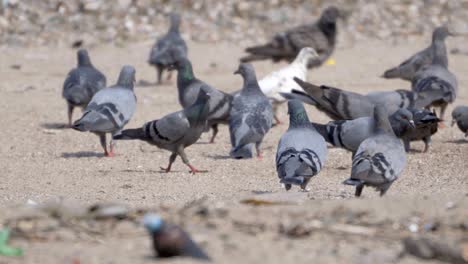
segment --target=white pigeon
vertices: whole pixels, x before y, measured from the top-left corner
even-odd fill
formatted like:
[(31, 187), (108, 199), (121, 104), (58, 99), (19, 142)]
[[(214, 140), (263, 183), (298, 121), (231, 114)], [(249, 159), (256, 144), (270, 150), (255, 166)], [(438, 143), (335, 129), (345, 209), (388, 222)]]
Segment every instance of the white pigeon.
[(277, 71), (271, 73), (259, 81), (259, 85), (263, 93), (271, 100), (275, 115), (274, 116), (276, 122), (281, 123), (276, 114), (278, 106), (286, 101), (286, 99), (280, 95), (280, 92), (285, 93), (290, 93), (293, 89), (303, 91), (301, 87), (292, 79), (296, 77), (306, 82), (307, 72), (307, 64), (312, 59), (317, 59), (318, 55), (314, 49), (310, 47), (306, 47), (301, 49), (301, 50), (293, 62), (287, 66)]

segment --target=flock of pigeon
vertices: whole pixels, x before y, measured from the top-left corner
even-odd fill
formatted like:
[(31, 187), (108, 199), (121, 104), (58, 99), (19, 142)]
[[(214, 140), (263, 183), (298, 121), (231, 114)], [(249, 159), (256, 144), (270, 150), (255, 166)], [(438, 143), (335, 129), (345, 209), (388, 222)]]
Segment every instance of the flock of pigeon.
[[(76, 130), (92, 132), (98, 135), (106, 156), (113, 156), (115, 140), (142, 140), (171, 152), (168, 166), (162, 169), (169, 172), (178, 155), (193, 173), (200, 172), (189, 160), (184, 149), (197, 141), (203, 133), (212, 128), (213, 132), (210, 142), (214, 142), (220, 124), (228, 124), (232, 148), (229, 155), (236, 159), (253, 157), (255, 152), (258, 158), (262, 158), (261, 145), (264, 137), (273, 125), (281, 122), (277, 116), (278, 105), (288, 102), (289, 128), (279, 140), (276, 156), (276, 169), (281, 182), (287, 191), (295, 184), (305, 191), (311, 178), (319, 173), (324, 166), (327, 158), (327, 143), (353, 153), (351, 177), (343, 182), (356, 187), (355, 195), (360, 196), (364, 186), (374, 187), (383, 195), (403, 171), (406, 163), (406, 153), (410, 148), (410, 141), (423, 140), (425, 144), (424, 152), (428, 151), (432, 135), (442, 126), (447, 106), (455, 101), (457, 94), (457, 79), (448, 68), (445, 38), (452, 34), (444, 26), (434, 29), (431, 45), (383, 74), (383, 78), (398, 78), (411, 81), (411, 90), (372, 92), (365, 95), (324, 85), (315, 85), (306, 81), (308, 68), (322, 65), (334, 51), (337, 32), (336, 23), (341, 14), (336, 7), (328, 7), (315, 23), (302, 25), (277, 34), (266, 44), (245, 49), (250, 54), (243, 58), (236, 73), (241, 75), (244, 82), (241, 91), (226, 94), (194, 76), (192, 64), (188, 58), (188, 48), (179, 31), (181, 19), (177, 14), (171, 14), (169, 31), (156, 42), (151, 51), (149, 61), (157, 69), (157, 81), (161, 82), (164, 71), (169, 70), (167, 78), (171, 78), (171, 71), (176, 69), (178, 94), (181, 110), (144, 124), (141, 128), (123, 129), (135, 112), (137, 101), (134, 93), (135, 69), (131, 66), (123, 66), (116, 84), (106, 88), (106, 77), (93, 66), (86, 50), (78, 50), (78, 66), (68, 74), (63, 87), (63, 96), (68, 104), (69, 125)], [(283, 60), (290, 61), (289, 65), (258, 80), (253, 65), (247, 62), (270, 59), (274, 62)], [(311, 104), (334, 120), (326, 124), (317, 124), (309, 120), (303, 103)], [(468, 137), (468, 106), (457, 106), (452, 114), (453, 120)], [(85, 109), (81, 118), (72, 123), (73, 107), (81, 107)], [(433, 111), (431, 107), (441, 108), (439, 116)], [(111, 133), (110, 144), (105, 137)]]

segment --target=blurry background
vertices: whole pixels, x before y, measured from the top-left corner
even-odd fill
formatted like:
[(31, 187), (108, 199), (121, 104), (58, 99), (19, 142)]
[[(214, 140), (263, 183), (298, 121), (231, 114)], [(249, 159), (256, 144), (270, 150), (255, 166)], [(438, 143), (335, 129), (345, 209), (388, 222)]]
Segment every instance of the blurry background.
[(166, 32), (168, 23), (166, 15), (174, 10), (183, 14), (182, 30), (185, 38), (198, 42), (234, 41), (242, 47), (254, 43), (262, 43), (275, 32), (306, 22), (310, 23), (315, 21), (324, 7), (333, 4), (345, 11), (345, 18), (339, 27), (339, 38), (347, 40), (337, 42), (351, 44), (355, 41), (370, 38), (399, 40), (424, 35), (430, 35), (434, 27), (443, 24), (448, 24), (451, 30), (460, 34), (468, 34), (468, 0), (390, 0), (386, 1), (346, 0), (329, 1), (321, 0), (282, 0), (260, 1), (230, 0), (223, 1), (211, 0), (184, 0), (176, 1), (152, 0), (2, 0), (0, 12), (0, 43), (12, 45), (36, 45), (49, 44), (66, 45), (81, 40), (87, 45), (103, 42), (113, 42), (117, 44), (129, 41), (152, 39)]

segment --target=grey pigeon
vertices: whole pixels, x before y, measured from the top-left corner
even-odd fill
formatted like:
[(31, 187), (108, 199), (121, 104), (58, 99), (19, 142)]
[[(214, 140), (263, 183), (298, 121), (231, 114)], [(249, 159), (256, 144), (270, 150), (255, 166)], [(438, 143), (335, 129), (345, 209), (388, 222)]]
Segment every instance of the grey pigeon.
[(452, 127), (456, 122), (458, 127), (464, 134), (465, 132), (465, 137), (467, 137), (468, 135), (468, 106), (458, 106), (453, 110), (452, 115)]
[(198, 95), (194, 104), (182, 110), (165, 116), (158, 120), (151, 121), (146, 123), (140, 128), (123, 130), (120, 134), (113, 136), (117, 140), (142, 140), (158, 147), (169, 151), (172, 153), (169, 159), (169, 164), (167, 168), (160, 168), (169, 172), (173, 163), (178, 155), (182, 158), (182, 160), (190, 169), (192, 173), (202, 172), (191, 165), (185, 153), (184, 149), (193, 144), (199, 139), (205, 128), (209, 111), (209, 95), (204, 89), (200, 89)]
[(241, 74), (244, 80), (243, 88), (233, 99), (230, 115), (229, 127), (231, 139), (232, 148), (230, 152), (230, 156), (237, 159), (244, 158), (249, 158), (253, 157), (252, 148), (255, 143), (258, 158), (261, 158), (260, 146), (264, 137), (271, 127), (273, 118), (273, 110), (270, 101), (262, 92), (258, 84), (253, 66), (251, 64), (241, 63), (235, 74)]
[(229, 120), (229, 114), (233, 97), (232, 95), (220, 91), (195, 77), (193, 71), (191, 62), (186, 57), (179, 57), (173, 66), (177, 69), (178, 73), (177, 78), (177, 83), (179, 102), (184, 109), (194, 103), (201, 88), (205, 89), (210, 95), (208, 121), (208, 126), (213, 129), (213, 134), (210, 143), (213, 143), (218, 132), (218, 123), (227, 124)]
[(410, 151), (410, 142), (413, 141), (422, 140), (425, 145), (423, 152), (427, 152), (429, 149), (429, 144), (431, 141), (431, 136), (435, 134), (438, 130), (439, 119), (434, 112), (426, 109), (408, 109), (412, 112), (415, 125), (416, 126), (412, 129), (398, 131), (394, 130), (397, 136), (403, 140), (406, 152)]
[(327, 156), (327, 146), (323, 137), (318, 133), (310, 122), (304, 107), (300, 101), (291, 99), (288, 103), (288, 112), (290, 116), (290, 124), (288, 129), (282, 136), (278, 144), (276, 159), (276, 167), (280, 183), (284, 184), (287, 191), (294, 185), (300, 185), (302, 190), (306, 190), (307, 185), (311, 178), (319, 173), (325, 163)]
[(361, 143), (353, 159), (351, 174), (350, 178), (344, 181), (344, 184), (356, 186), (355, 196), (360, 197), (364, 186), (369, 186), (374, 187), (379, 191), (381, 196), (384, 195), (393, 182), (398, 178), (403, 171), (406, 164), (406, 155), (404, 147), (400, 139), (395, 136), (388, 118), (386, 110), (381, 106), (376, 106), (374, 113), (375, 127), (372, 135)]
[(94, 94), (106, 86), (106, 77), (98, 70), (93, 66), (89, 57), (87, 50), (81, 48), (77, 53), (78, 66), (68, 73), (63, 85), (63, 91), (62, 96), (67, 101), (68, 109), (68, 123), (71, 128), (72, 122), (72, 115), (75, 107), (79, 107), (83, 108), (87, 106)]
[[(342, 120), (332, 121), (324, 125), (321, 124), (313, 123), (314, 126), (320, 134), (324, 137), (327, 142), (336, 147), (340, 147), (352, 152), (354, 154), (357, 150), (362, 142), (374, 134), (375, 122), (374, 117), (362, 117), (352, 120)], [(397, 136), (402, 135), (413, 129), (415, 126), (412, 112), (406, 109), (400, 109), (388, 117), (394, 132)]]
[(344, 120), (355, 119), (361, 117), (371, 116), (373, 112), (374, 104), (365, 96), (354, 92), (342, 90), (340, 89), (328, 86), (318, 86), (301, 80), (295, 77), (294, 80), (301, 86), (305, 93), (294, 89), (291, 94), (279, 93), (288, 99), (299, 99), (306, 103), (314, 105), (321, 111), (334, 120)]
[(445, 63), (445, 53), (435, 53), (432, 63), (421, 68), (415, 75), (412, 81), (412, 90), (420, 94), (424, 93), (430, 99), (431, 103), (424, 106), (424, 107), (428, 107), (432, 106), (436, 107), (440, 107), (440, 119), (444, 120), (445, 111), (449, 103), (453, 103), (456, 98), (458, 90), (458, 84), (455, 75), (448, 70)]
[(440, 27), (437, 27), (433, 32), (431, 45), (423, 50), (417, 53), (396, 67), (385, 71), (382, 77), (389, 79), (392, 78), (399, 78), (405, 80), (411, 81), (416, 73), (418, 71), (423, 67), (430, 64), (434, 58), (434, 54), (439, 53), (442, 55), (442, 59), (441, 63), (447, 68), (448, 66), (448, 62), (447, 53), (446, 49), (445, 42), (446, 37), (450, 35), (449, 30), (444, 26)]
[(113, 156), (114, 143), (112, 139), (110, 142), (110, 151), (107, 150), (106, 133), (110, 133), (113, 135), (118, 134), (121, 130), (129, 121), (135, 112), (136, 106), (136, 97), (134, 93), (135, 71), (134, 67), (126, 65), (121, 70), (117, 83), (114, 85), (103, 89), (96, 93), (86, 108), (82, 117), (73, 124), (73, 128), (80, 131), (89, 131), (97, 134), (100, 138), (100, 142), (106, 156)]
[(190, 235), (177, 225), (171, 224), (161, 219), (161, 217), (157, 215), (148, 213), (143, 217), (143, 223), (150, 235), (154, 250), (158, 258), (181, 257), (191, 257), (199, 260), (210, 261), (210, 257), (191, 239)]
[(432, 101), (432, 94), (424, 92), (417, 93), (417, 92), (407, 90), (399, 89), (400, 90), (386, 91), (376, 91), (366, 94), (366, 97), (375, 105), (381, 105), (385, 106), (388, 113), (392, 113), (396, 112), (399, 108), (416, 109), (422, 108), (433, 102)]
[[(183, 57), (187, 57), (188, 50), (185, 42), (182, 38), (179, 31), (180, 25), (180, 15), (174, 13), (170, 15), (170, 27), (167, 33), (159, 39), (157, 41), (152, 48), (148, 62), (151, 65), (155, 66), (157, 70), (157, 77), (158, 83), (161, 83), (162, 75), (163, 71), (171, 66), (175, 61), (175, 56)], [(171, 76), (169, 71), (168, 80)]]
[(335, 47), (337, 30), (336, 27), (336, 21), (339, 16), (339, 11), (336, 7), (332, 6), (324, 10), (320, 18), (316, 23), (301, 25), (283, 32), (276, 34), (270, 42), (264, 45), (249, 47), (245, 51), (251, 54), (239, 59), (243, 62), (248, 62), (258, 60), (265, 60), (270, 59), (276, 62), (283, 60), (290, 62), (294, 60), (302, 48), (307, 47), (313, 48), (320, 57), (309, 61), (308, 67), (318, 67), (331, 55)]

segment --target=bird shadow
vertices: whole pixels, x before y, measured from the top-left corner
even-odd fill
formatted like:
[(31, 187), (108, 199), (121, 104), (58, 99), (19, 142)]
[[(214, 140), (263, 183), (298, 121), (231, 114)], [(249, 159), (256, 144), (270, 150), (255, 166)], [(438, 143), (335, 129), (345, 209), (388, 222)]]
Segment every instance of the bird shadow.
[(64, 123), (44, 123), (40, 124), (41, 127), (47, 129), (54, 129), (56, 130), (67, 129), (69, 128), (68, 124)]
[(258, 195), (269, 194), (274, 192), (272, 191), (256, 190), (255, 190), (252, 190), (252, 193)]
[(136, 86), (141, 87), (149, 87), (156, 86), (159, 84), (156, 82), (152, 82), (147, 80), (141, 79), (136, 83)]
[(468, 140), (464, 139), (459, 139), (455, 140), (449, 140), (445, 141), (445, 143), (460, 144), (468, 144)]
[(231, 159), (233, 158), (228, 155), (204, 155), (205, 157), (214, 159), (215, 160), (224, 160)]
[(104, 157), (104, 153), (99, 152), (85, 151), (80, 151), (78, 152), (66, 152), (62, 153), (62, 157), (65, 158), (80, 158), (97, 157)]

